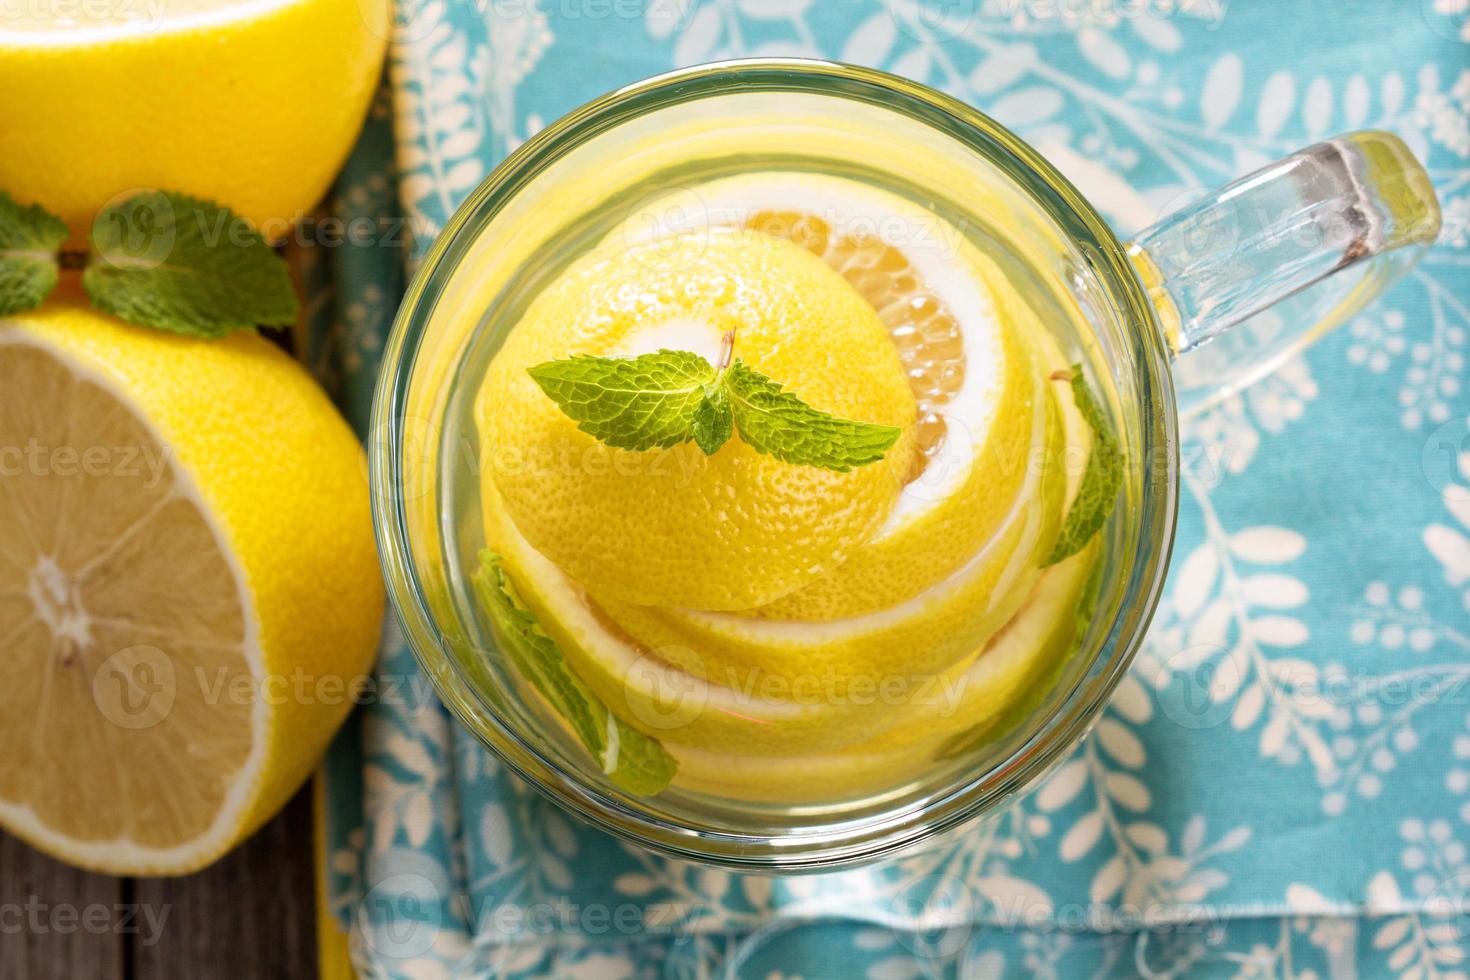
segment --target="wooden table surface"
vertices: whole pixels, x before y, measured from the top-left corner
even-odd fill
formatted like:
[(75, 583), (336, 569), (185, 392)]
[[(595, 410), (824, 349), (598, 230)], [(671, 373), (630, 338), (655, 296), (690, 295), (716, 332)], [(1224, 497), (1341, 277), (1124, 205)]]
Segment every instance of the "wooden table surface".
[[(122, 879), (83, 872), (49, 858), (0, 832), (0, 980), (154, 980), (158, 978), (309, 978), (317, 974), (310, 787), (306, 787), (267, 827), (211, 867), (188, 877), (168, 879)], [(147, 923), (149, 915), (157, 926), (156, 942)]]

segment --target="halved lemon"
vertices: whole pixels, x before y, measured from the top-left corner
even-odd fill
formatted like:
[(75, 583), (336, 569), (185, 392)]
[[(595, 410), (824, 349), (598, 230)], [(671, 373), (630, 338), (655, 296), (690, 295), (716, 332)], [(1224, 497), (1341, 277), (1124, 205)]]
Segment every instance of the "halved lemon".
[(352, 702), (350, 685), (370, 666), (381, 621), (383, 596), (373, 544), (361, 452), (351, 432), (301, 366), (257, 335), (202, 342), (131, 326), (96, 313), (70, 294), (36, 311), (0, 321), (0, 687), (0, 824), (36, 846), (76, 864), (118, 874), (186, 873), (211, 861), (269, 817), (305, 779)]

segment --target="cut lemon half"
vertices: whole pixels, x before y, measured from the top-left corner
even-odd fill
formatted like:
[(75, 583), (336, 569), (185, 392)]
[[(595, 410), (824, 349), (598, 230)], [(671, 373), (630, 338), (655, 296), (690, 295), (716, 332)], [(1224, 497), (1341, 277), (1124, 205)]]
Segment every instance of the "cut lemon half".
[(877, 313), (902, 364), (918, 409), (914, 457), (901, 498), (877, 533), (844, 563), (807, 585), (750, 613), (761, 618), (797, 621), (841, 619), (885, 609), (916, 597), (969, 561), (1012, 509), (1033, 450), (1034, 416), (1043, 411), (1033, 364), (1022, 339), (1043, 328), (998, 268), (949, 221), (903, 197), (846, 178), (798, 172), (763, 172), (713, 181), (694, 188), (691, 208), (687, 192), (640, 207), (609, 239), (614, 242), (697, 235), (701, 227), (743, 229), (749, 238), (778, 237), (793, 241), (831, 266)]
[(122, 324), (69, 299), (0, 323), (0, 588), (0, 824), (29, 842), (74, 864), (119, 874), (181, 874), (208, 863), (268, 818), (301, 785), (351, 704), (350, 682), (370, 667), (383, 605), (359, 446), (350, 431), (303, 369), (260, 336), (198, 341)]

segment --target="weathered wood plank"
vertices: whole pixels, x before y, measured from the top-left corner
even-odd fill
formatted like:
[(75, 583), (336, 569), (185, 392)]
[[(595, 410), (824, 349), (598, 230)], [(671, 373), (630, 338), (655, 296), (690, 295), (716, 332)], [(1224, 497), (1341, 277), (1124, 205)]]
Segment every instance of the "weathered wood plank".
[(14, 838), (0, 832), (0, 976), (8, 980), (68, 980), (75, 977), (115, 978), (123, 976), (129, 929), (137, 920), (125, 911), (126, 889), (123, 880), (81, 871), (47, 857)]
[(138, 980), (222, 976), (287, 980), (315, 977), (317, 971), (315, 929), (311, 796), (309, 785), (264, 829), (210, 868), (189, 877), (170, 879), (137, 879), (133, 887), (136, 902), (170, 910), (161, 941), (151, 946), (136, 942), (132, 946), (132, 976)]

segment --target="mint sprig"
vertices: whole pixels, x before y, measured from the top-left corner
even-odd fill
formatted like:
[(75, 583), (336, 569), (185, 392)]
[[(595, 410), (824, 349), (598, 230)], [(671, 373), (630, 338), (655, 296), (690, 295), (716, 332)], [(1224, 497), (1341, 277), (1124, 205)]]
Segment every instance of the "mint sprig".
[(55, 287), (59, 278), (59, 250), (68, 235), (68, 229), (62, 221), (37, 206), (22, 206), (0, 190), (0, 315), (8, 315), (38, 306)]
[[(792, 464), (816, 466), (843, 472), (881, 459), (902, 433), (898, 427), (848, 420), (814, 409), (776, 382), (736, 359), (726, 367), (717, 367), (691, 351), (661, 350), (631, 358), (580, 356), (537, 364), (527, 371), (546, 394), (586, 433), (613, 447), (631, 450), (661, 449), (692, 441), (708, 456), (716, 452), (736, 433), (755, 450)], [(732, 343), (727, 335), (725, 355)]]
[(1065, 518), (1056, 543), (1044, 566), (1053, 565), (1078, 552), (1099, 531), (1115, 505), (1123, 476), (1123, 468), (1120, 444), (1105, 410), (1086, 381), (1080, 363), (1072, 366), (1070, 382), (1075, 402), (1084, 419), (1093, 430), (1093, 444), (1078, 492)]
[(214, 337), (259, 326), (286, 326), (295, 322), (299, 306), (286, 263), (250, 225), (220, 204), (169, 191), (146, 191), (104, 209), (93, 222), (87, 253), (62, 252), (68, 230), (61, 220), (38, 206), (24, 207), (0, 191), (0, 316), (38, 307), (57, 285), (60, 267), (83, 268), (82, 285), (96, 307), (133, 323), (193, 336)]
[(257, 232), (219, 204), (172, 192), (149, 191), (102, 211), (95, 219), (91, 235), (91, 254), (81, 282), (96, 306), (123, 319), (173, 332), (211, 337), (259, 326), (287, 326), (295, 322), (299, 304), (285, 264)]
[(658, 741), (623, 723), (592, 693), (568, 665), (561, 649), (540, 627), (536, 616), (520, 603), (496, 553), (487, 550), (480, 553), (480, 568), (471, 576), (476, 594), (501, 640), (503, 648), (521, 675), (526, 678), (569, 725), (615, 785), (634, 795), (652, 796), (666, 787), (672, 779), (678, 765)]

